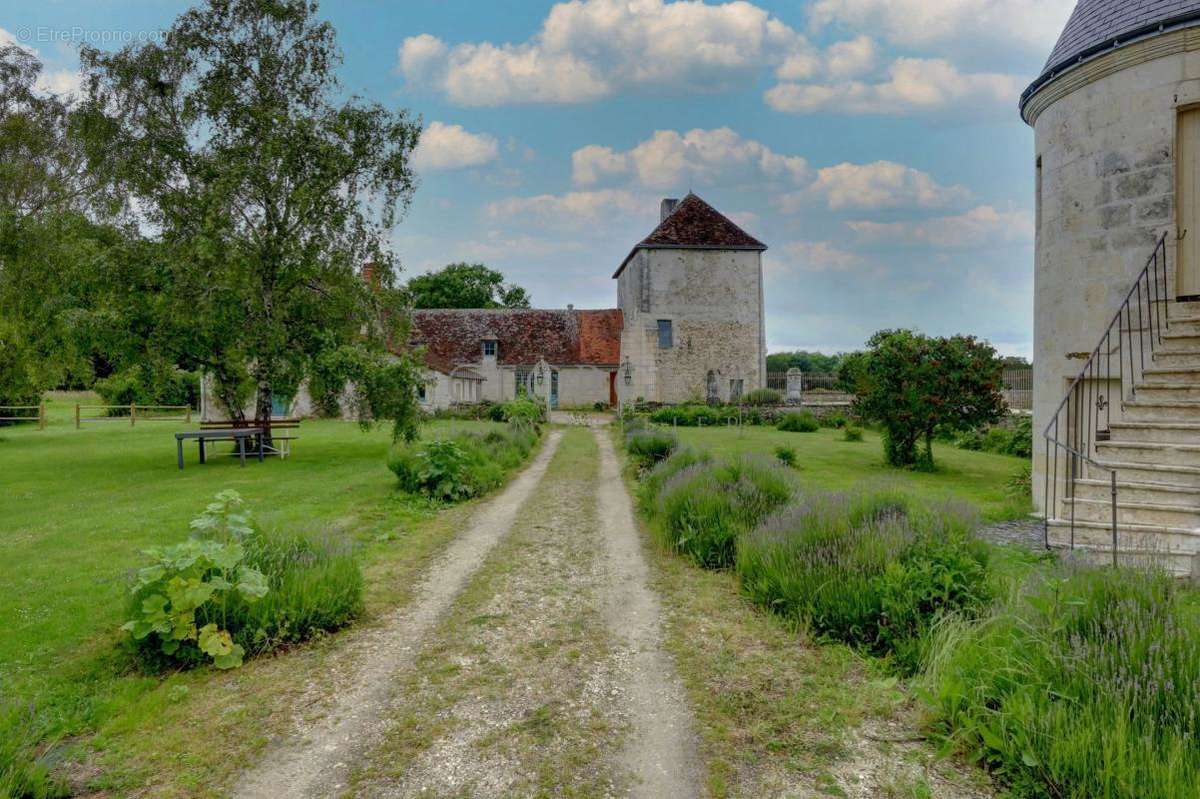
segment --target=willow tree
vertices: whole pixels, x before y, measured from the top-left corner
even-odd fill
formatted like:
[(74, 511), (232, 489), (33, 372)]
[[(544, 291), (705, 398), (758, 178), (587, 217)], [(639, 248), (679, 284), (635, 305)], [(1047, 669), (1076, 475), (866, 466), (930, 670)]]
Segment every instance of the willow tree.
[[(116, 172), (148, 229), (161, 240), (164, 271), (161, 328), (171, 329), (179, 360), (213, 375), (220, 400), (237, 418), (253, 395), (256, 421), (269, 421), (274, 396), (290, 393), (321, 364), (329, 381), (329, 364), (339, 365), (358, 390), (360, 416), (396, 419), (398, 432), (404, 431), (415, 413), (415, 369), (408, 356), (389, 354), (389, 345), (405, 340), (406, 316), (384, 240), (408, 207), (416, 183), (409, 164), (421, 127), (409, 114), (344, 94), (335, 73), (342, 60), (332, 25), (317, 18), (317, 4), (303, 0), (211, 0), (180, 15), (160, 40), (132, 45), (111, 54), (88, 48), (83, 53), (91, 132), (121, 158)], [(371, 280), (363, 280), (362, 265), (372, 263)]]

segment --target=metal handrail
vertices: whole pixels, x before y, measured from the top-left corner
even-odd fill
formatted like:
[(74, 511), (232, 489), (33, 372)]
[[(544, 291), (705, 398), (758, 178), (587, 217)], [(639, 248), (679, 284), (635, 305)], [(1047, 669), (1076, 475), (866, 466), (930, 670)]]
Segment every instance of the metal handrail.
[[(1075, 549), (1075, 482), (1081, 475), (1084, 464), (1109, 473), (1111, 488), (1112, 561), (1115, 567), (1118, 559), (1117, 469), (1098, 462), (1094, 457), (1096, 444), (1110, 439), (1114, 351), (1117, 357), (1118, 401), (1124, 404), (1126, 397), (1136, 399), (1137, 385), (1146, 368), (1147, 352), (1152, 358), (1157, 348), (1161, 348), (1163, 331), (1170, 328), (1167, 283), (1166, 232), (1158, 240), (1151, 254), (1047, 425), (1043, 433), (1046, 442), (1044, 480), (1044, 540), (1048, 548), (1050, 515), (1058, 513), (1059, 454), (1063, 453), (1063, 500), (1071, 500), (1070, 529), (1070, 548)], [(1133, 327), (1135, 312), (1137, 317), (1137, 329)]]

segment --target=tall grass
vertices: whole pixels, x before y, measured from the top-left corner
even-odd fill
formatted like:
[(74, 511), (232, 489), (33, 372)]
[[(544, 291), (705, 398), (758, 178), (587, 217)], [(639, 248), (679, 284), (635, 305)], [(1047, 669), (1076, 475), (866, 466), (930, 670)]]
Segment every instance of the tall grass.
[(923, 686), (932, 704), (937, 725), (950, 740), (984, 761), (1011, 783), (1017, 795), (1077, 799), (1182, 799), (1200, 794), (1200, 627), (1194, 595), (1166, 576), (1136, 571), (1063, 567), (1048, 575), (1035, 573), (980, 622), (953, 621), (944, 625), (935, 638)]

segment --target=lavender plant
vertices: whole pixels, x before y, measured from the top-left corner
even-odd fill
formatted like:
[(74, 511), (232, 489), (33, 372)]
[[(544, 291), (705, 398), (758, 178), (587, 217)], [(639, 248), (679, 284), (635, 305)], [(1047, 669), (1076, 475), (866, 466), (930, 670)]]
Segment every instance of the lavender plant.
[(1179, 799), (1196, 796), (1200, 780), (1200, 626), (1194, 594), (1167, 576), (1140, 571), (1065, 567), (1048, 577), (1034, 575), (980, 623), (957, 621), (946, 625), (936, 636), (923, 687), (933, 705), (938, 727), (949, 741), (991, 766), (1021, 796), (1118, 799)]

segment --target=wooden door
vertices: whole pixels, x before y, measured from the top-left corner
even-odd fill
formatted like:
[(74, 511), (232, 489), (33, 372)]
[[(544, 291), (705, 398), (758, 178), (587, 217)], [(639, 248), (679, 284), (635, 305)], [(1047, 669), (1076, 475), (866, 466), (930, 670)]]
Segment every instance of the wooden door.
[(609, 405), (615, 407), (618, 403), (616, 384), (618, 372), (614, 371), (609, 372)]
[(1176, 297), (1200, 297), (1200, 108), (1194, 108), (1179, 113), (1177, 127), (1176, 175), (1177, 189), (1176, 223), (1178, 240), (1176, 266), (1177, 274)]

